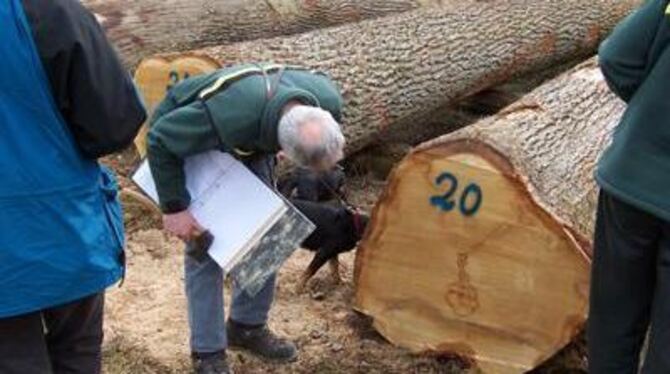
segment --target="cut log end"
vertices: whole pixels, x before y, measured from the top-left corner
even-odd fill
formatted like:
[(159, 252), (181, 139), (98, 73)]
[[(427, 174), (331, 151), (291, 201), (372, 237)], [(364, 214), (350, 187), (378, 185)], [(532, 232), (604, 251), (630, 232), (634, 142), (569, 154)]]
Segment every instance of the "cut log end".
[[(135, 73), (134, 79), (143, 97), (144, 102), (150, 117), (157, 105), (164, 99), (167, 92), (170, 88), (182, 80), (196, 75), (210, 72), (220, 67), (220, 64), (214, 60), (205, 56), (193, 56), (185, 54), (173, 59), (168, 59), (161, 57), (157, 57), (145, 59), (138, 67)], [(145, 123), (136, 137), (134, 143), (141, 157), (146, 156), (146, 137), (148, 130), (148, 124)]]
[(411, 154), (396, 168), (389, 181), (389, 186), (374, 212), (369, 231), (357, 254), (356, 308), (374, 318), (379, 331), (392, 342), (415, 351), (460, 355), (484, 368), (497, 367), (496, 372), (522, 372), (533, 368), (556, 352), (571, 340), (585, 320), (589, 279), (588, 261), (572, 237), (561, 224), (537, 205), (507, 160), (492, 148), (477, 142), (456, 141)]

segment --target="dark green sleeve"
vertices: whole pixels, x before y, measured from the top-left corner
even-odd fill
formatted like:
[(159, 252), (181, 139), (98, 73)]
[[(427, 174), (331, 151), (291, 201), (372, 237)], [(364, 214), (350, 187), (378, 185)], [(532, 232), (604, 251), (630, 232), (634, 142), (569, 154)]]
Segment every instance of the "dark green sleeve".
[(191, 155), (218, 148), (220, 143), (219, 139), (212, 126), (206, 109), (199, 100), (188, 105), (178, 108), (156, 119), (149, 132), (147, 141), (148, 151), (148, 159), (159, 197), (161, 210), (165, 213), (175, 213), (187, 209), (190, 203), (190, 197), (186, 188), (183, 166), (183, 159)]
[[(602, 71), (610, 88), (621, 98), (627, 102), (633, 97), (637, 90), (644, 81), (654, 63), (652, 51), (659, 40), (659, 31), (663, 22), (669, 20), (665, 14), (665, 10), (668, 4), (668, 0), (648, 0), (642, 7), (625, 19), (601, 45), (599, 51), (599, 60)], [(667, 38), (662, 38), (666, 44)]]

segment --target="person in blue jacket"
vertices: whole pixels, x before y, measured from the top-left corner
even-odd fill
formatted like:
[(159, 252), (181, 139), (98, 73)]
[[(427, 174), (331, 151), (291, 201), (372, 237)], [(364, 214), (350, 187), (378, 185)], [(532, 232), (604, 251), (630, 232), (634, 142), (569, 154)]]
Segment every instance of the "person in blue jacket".
[(124, 235), (122, 218), (115, 181), (111, 173), (98, 164), (97, 158), (122, 149), (131, 143), (146, 114), (132, 82), (94, 17), (77, 0), (3, 0), (0, 9), (0, 151), (0, 374), (100, 373), (104, 290), (122, 277), (124, 270), (123, 255)]

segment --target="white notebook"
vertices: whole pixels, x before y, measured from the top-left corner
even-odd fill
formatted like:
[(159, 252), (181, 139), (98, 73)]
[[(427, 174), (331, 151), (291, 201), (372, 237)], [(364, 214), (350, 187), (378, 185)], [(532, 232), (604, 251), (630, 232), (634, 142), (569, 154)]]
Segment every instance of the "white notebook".
[[(209, 250), (209, 254), (227, 273), (249, 252), (288, 209), (288, 205), (240, 162), (228, 154), (218, 151), (211, 151), (189, 157), (185, 160), (184, 167), (187, 188), (192, 197), (189, 209), (197, 221), (215, 237)], [(131, 178), (154, 202), (158, 202), (156, 188), (146, 159)]]

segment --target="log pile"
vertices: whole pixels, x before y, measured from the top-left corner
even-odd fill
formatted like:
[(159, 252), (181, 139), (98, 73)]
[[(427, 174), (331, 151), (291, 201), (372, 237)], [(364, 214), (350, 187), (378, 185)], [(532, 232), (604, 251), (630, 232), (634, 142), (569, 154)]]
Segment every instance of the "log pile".
[[(172, 69), (178, 59), (201, 60), (201, 65), (221, 66), (238, 62), (269, 61), (299, 65), (327, 72), (341, 86), (345, 99), (344, 126), (350, 153), (361, 149), (385, 133), (417, 127), (435, 111), (449, 104), (520, 75), (547, 68), (564, 61), (593, 54), (598, 44), (617, 22), (637, 4), (640, 0), (601, 0), (594, 2), (579, 0), (507, 0), (482, 3), (471, 1), (459, 1), (428, 9), (421, 9), (398, 15), (290, 36), (219, 46), (182, 53), (165, 55), (145, 60), (137, 69), (138, 83), (143, 91), (164, 92), (171, 77), (183, 77), (185, 73)], [(157, 88), (140, 77), (162, 75)], [(152, 107), (154, 96), (149, 95), (148, 106)]]
[(82, 0), (83, 4), (92, 11), (118, 49), (128, 67), (133, 68), (143, 58), (159, 52), (180, 51), (222, 44), (291, 34), (398, 13), (423, 7), (442, 4), (440, 0), (236, 0), (211, 1), (203, 0)]
[(590, 249), (587, 238), (592, 236), (597, 188), (592, 175), (597, 158), (609, 142), (611, 133), (625, 107), (607, 88), (594, 59), (565, 74), (545, 84), (496, 115), (464, 129), (420, 145), (396, 167), (374, 212), (364, 241), (359, 248), (356, 263), (356, 308), (373, 317), (375, 325), (390, 341), (414, 350), (459, 354), (492, 372), (521, 372), (532, 369), (570, 342), (586, 320)]
[[(395, 166), (356, 257), (355, 308), (373, 318), (375, 327), (391, 342), (418, 352), (459, 355), (489, 373), (520, 373), (536, 367), (572, 340), (584, 324), (588, 299), (590, 245), (597, 192), (592, 175), (597, 158), (607, 144), (624, 106), (607, 89), (594, 58), (541, 86), (501, 111), (468, 127), (420, 145)], [(425, 124), (464, 122), (518, 98), (494, 87), (515, 78), (534, 75), (568, 61), (588, 59), (611, 29), (643, 0), (447, 0), (225, 1), (83, 0), (96, 13), (112, 39), (116, 41), (129, 68), (138, 64), (134, 77), (151, 112), (171, 86), (188, 77), (235, 63), (267, 61), (303, 66), (327, 72), (341, 88), (345, 99), (343, 124), (350, 154), (386, 139), (420, 138), (441, 128)], [(454, 122), (454, 106), (466, 100), (467, 114)], [(144, 132), (136, 139), (140, 155), (144, 153)]]

